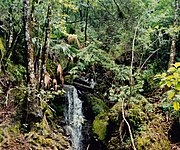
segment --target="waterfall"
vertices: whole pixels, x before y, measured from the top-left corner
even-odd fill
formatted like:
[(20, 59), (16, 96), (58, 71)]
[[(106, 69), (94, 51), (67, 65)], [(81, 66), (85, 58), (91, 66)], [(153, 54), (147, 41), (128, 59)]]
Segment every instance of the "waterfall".
[(73, 86), (69, 85), (65, 85), (64, 88), (64, 89), (66, 92), (66, 103), (65, 112), (65, 116), (66, 128), (65, 126), (67, 133), (71, 136), (72, 142), (72, 144), (73, 150), (82, 150), (82, 125), (83, 121), (82, 106), (82, 101), (78, 98), (78, 94), (76, 88)]

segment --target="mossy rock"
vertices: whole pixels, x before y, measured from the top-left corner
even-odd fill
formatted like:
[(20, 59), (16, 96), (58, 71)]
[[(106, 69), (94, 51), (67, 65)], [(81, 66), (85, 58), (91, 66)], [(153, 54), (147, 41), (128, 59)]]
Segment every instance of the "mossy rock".
[(108, 121), (109, 119), (107, 113), (103, 113), (99, 114), (99, 115), (95, 117), (95, 119), (93, 123), (93, 132), (97, 137), (99, 140), (103, 141), (105, 139), (107, 131)]
[(157, 115), (157, 118), (152, 120), (153, 121), (149, 122), (150, 123), (141, 127), (143, 129), (139, 133), (135, 139), (135, 141), (137, 144), (137, 149), (142, 150), (154, 150), (158, 149), (169, 150), (170, 148), (170, 141), (168, 140), (167, 129), (167, 124), (162, 120), (163, 116), (159, 115)]
[(99, 140), (103, 141), (111, 134), (115, 132), (116, 132), (116, 128), (118, 131), (119, 127), (119, 123), (122, 119), (121, 111), (122, 107), (121, 102), (118, 102), (107, 112), (108, 111), (101, 113), (95, 117), (95, 119), (93, 123), (93, 132), (97, 137)]
[(108, 115), (110, 119), (110, 121), (114, 123), (119, 124), (119, 121), (123, 120), (122, 119), (122, 111), (121, 113), (122, 109), (122, 103), (121, 102), (117, 102), (109, 111)]
[(97, 116), (98, 114), (106, 112), (108, 110), (108, 106), (103, 102), (104, 101), (99, 98), (94, 96), (88, 96), (87, 99), (88, 102), (91, 106), (94, 116)]

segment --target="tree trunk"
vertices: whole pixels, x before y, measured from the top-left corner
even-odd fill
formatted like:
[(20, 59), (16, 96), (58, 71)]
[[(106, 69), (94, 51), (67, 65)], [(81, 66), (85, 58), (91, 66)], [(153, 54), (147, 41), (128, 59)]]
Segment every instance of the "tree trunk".
[(87, 40), (87, 30), (88, 22), (88, 18), (89, 4), (89, 0), (87, 0), (87, 3), (86, 14), (85, 27), (85, 44)]
[(81, 28), (81, 32), (83, 32), (83, 17), (82, 8), (83, 0), (80, 0), (80, 4), (79, 9), (80, 16)]
[(45, 30), (45, 41), (43, 49), (42, 56), (43, 57), (42, 60), (42, 65), (41, 80), (45, 79), (44, 78), (44, 77), (46, 70), (47, 63), (48, 57), (50, 46), (50, 40), (51, 24), (51, 5), (50, 1), (49, 1), (47, 13), (46, 19)]
[[(175, 60), (176, 46), (177, 37), (176, 33), (174, 33), (172, 38), (172, 42), (170, 52), (170, 58), (168, 67), (170, 67), (174, 64)], [(178, 0), (175, 0), (175, 4), (174, 17), (174, 25), (173, 23), (174, 28), (177, 28), (178, 26), (178, 13), (179, 9)]]
[(31, 35), (32, 29), (32, 25), (31, 21), (32, 17), (31, 10), (31, 5), (30, 0), (25, 0), (23, 1), (24, 11), (24, 24), (25, 40), (27, 56), (27, 79), (28, 89), (26, 98), (24, 102), (24, 106), (26, 106), (22, 108), (23, 112), (22, 119), (22, 123), (24, 123), (28, 124), (29, 129), (33, 128), (33, 123), (31, 122), (38, 122), (40, 118), (39, 118), (42, 113), (40, 108), (39, 106), (39, 102), (38, 97), (37, 99), (35, 95), (36, 89), (36, 82), (34, 68), (34, 49), (32, 45), (32, 39)]
[(123, 19), (124, 17), (124, 15), (120, 8), (120, 7), (116, 1), (117, 0), (113, 0), (117, 8), (118, 16), (116, 17)]
[(8, 47), (6, 52), (3, 58), (3, 72), (5, 72), (6, 71), (8, 66), (7, 63), (8, 60), (11, 55), (11, 54), (15, 49), (18, 43), (19, 38), (20, 40), (20, 36), (22, 32), (21, 29), (19, 32), (14, 34), (13, 37), (12, 43), (11, 43), (10, 47)]
[(35, 87), (35, 81), (34, 64), (34, 50), (32, 46), (32, 42), (31, 33), (32, 29), (31, 28), (31, 7), (30, 0), (24, 0), (24, 23), (25, 39), (27, 55), (27, 81), (29, 86), (33, 88)]

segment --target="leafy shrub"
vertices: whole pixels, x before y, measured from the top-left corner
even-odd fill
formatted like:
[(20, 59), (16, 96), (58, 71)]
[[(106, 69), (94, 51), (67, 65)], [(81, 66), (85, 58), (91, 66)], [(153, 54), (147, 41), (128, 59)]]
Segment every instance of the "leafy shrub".
[(172, 68), (171, 66), (166, 73), (164, 73), (156, 75), (156, 78), (160, 78), (161, 79), (160, 83), (160, 87), (162, 88), (166, 88), (168, 89), (167, 94), (167, 100), (170, 101), (171, 104), (173, 104), (173, 107), (175, 111), (179, 111), (180, 109), (180, 62), (178, 62), (174, 64)]
[(18, 83), (20, 83), (24, 81), (25, 79), (26, 72), (26, 68), (21, 65), (16, 65), (9, 61), (8, 64), (8, 68), (7, 69), (11, 76), (12, 80)]

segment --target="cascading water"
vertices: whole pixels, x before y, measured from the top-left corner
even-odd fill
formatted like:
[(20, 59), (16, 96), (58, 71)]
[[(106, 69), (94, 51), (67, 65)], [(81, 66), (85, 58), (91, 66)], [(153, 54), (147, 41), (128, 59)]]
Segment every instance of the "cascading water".
[(78, 98), (78, 94), (76, 88), (73, 86), (69, 85), (66, 85), (65, 84), (64, 89), (66, 92), (66, 102), (65, 115), (66, 129), (67, 133), (71, 136), (72, 142), (72, 144), (73, 150), (82, 150), (82, 126), (83, 120), (82, 105), (82, 101)]

